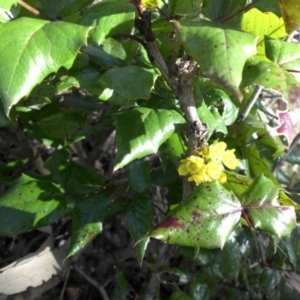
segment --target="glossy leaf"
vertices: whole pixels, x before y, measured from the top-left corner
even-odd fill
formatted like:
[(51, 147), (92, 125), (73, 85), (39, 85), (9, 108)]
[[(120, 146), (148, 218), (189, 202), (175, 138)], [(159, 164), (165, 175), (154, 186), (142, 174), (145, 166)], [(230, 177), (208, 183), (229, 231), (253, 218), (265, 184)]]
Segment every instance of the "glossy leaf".
[(198, 62), (201, 67), (202, 72), (215, 83), (231, 93), (235, 94), (238, 98), (242, 99), (242, 94), (239, 88), (242, 78), (242, 72), (246, 59), (254, 54), (256, 50), (256, 37), (251, 34), (237, 31), (223, 25), (217, 25), (211, 22), (202, 20), (200, 21), (180, 21), (182, 22), (173, 21), (177, 34), (182, 42), (185, 49), (189, 55)]
[(284, 21), (286, 29), (286, 30), (289, 34), (300, 27), (300, 17), (298, 12), (299, 12), (300, 5), (298, 1), (296, 0), (278, 0), (279, 4)]
[(189, 197), (183, 203), (172, 210), (164, 221), (159, 224), (150, 232), (149, 236), (159, 239), (165, 242), (174, 243), (185, 246), (211, 248), (222, 248), (239, 220), (241, 215), (241, 206), (238, 200), (234, 194), (226, 190), (217, 182), (204, 183), (195, 189)]
[[(0, 71), (2, 75), (0, 79), (0, 95), (2, 99), (5, 112), (8, 115), (11, 108), (14, 105), (23, 97), (29, 94), (31, 90), (49, 74), (56, 71), (61, 67), (70, 68), (81, 46), (85, 43), (89, 28), (69, 23), (61, 22), (49, 22), (35, 19), (22, 18), (0, 25), (0, 31), (2, 42), (0, 46), (0, 58), (1, 62)], [(14, 51), (7, 51), (7, 49), (18, 49)], [(20, 35), (20, 28), (22, 28), (22, 35)]]
[(134, 25), (135, 7), (132, 3), (126, 2), (107, 1), (103, 2), (99, 2), (95, 5), (91, 6), (85, 11), (80, 20), (80, 24), (87, 26), (93, 26), (95, 29), (91, 32), (92, 36), (91, 37), (94, 42), (101, 44), (107, 37), (112, 36), (118, 33), (130, 33), (130, 32)]
[(75, 254), (88, 244), (91, 240), (93, 238), (102, 231), (103, 223), (107, 217), (110, 213), (110, 207), (111, 201), (104, 195), (100, 194), (96, 195), (93, 194), (86, 197), (77, 197), (75, 207), (72, 213), (72, 230), (71, 245), (67, 257)]
[(100, 78), (100, 82), (102, 85), (114, 90), (123, 97), (129, 100), (148, 99), (150, 96), (151, 91), (154, 85), (155, 79), (159, 76), (151, 70), (138, 67), (134, 66), (128, 66), (121, 68), (113, 68), (105, 72)]
[(252, 58), (247, 61), (244, 69), (243, 76), (243, 81), (241, 85), (243, 87), (248, 86), (254, 84), (260, 85), (266, 88), (271, 88), (282, 93), (285, 99), (289, 99), (289, 103), (297, 103), (300, 96), (300, 88), (299, 84), (295, 78), (288, 72), (282, 69), (275, 64), (269, 61), (262, 61)]
[(273, 183), (273, 181), (263, 176), (261, 176), (254, 180), (251, 186), (243, 195), (241, 201), (246, 213), (250, 219), (254, 227), (271, 233), (281, 237), (289, 235), (293, 229), (297, 226), (295, 210), (293, 206), (281, 206), (278, 202), (278, 186)]
[(50, 182), (43, 180), (37, 180), (26, 175), (22, 175), (16, 182), (14, 186), (3, 195), (0, 200), (0, 235), (13, 236), (56, 222), (64, 215), (66, 205), (64, 196), (59, 188)]
[(260, 59), (265, 59), (265, 44), (264, 37), (265, 35), (276, 39), (282, 38), (287, 36), (284, 25), (283, 19), (278, 17), (271, 12), (266, 12), (264, 13), (255, 8), (254, 8), (244, 13), (242, 24), (242, 28), (244, 31), (252, 33), (260, 37), (257, 42), (257, 52), (256, 56)]
[[(141, 238), (145, 236), (150, 229), (154, 212), (151, 199), (144, 197), (140, 196), (135, 198), (127, 213), (124, 215), (125, 224), (131, 235), (134, 243), (141, 239)], [(138, 262), (142, 265), (143, 258), (149, 242), (149, 238), (146, 238), (139, 243), (135, 246)]]
[(156, 153), (160, 145), (170, 137), (175, 132), (176, 126), (186, 123), (179, 113), (173, 110), (158, 109), (156, 110), (144, 107), (145, 108), (140, 107), (126, 110), (120, 113), (115, 115), (116, 125), (116, 138), (118, 151), (115, 165), (115, 169), (119, 169), (135, 159), (141, 158), (153, 153)]

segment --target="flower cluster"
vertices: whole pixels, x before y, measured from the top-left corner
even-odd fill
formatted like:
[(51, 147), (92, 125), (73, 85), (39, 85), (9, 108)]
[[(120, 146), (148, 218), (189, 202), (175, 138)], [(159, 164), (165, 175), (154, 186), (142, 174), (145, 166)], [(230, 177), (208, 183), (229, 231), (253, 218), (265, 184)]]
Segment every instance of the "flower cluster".
[(227, 178), (225, 173), (223, 171), (225, 166), (230, 169), (234, 169), (238, 166), (239, 162), (234, 153), (235, 149), (231, 150), (226, 150), (227, 146), (225, 142), (221, 142), (204, 147), (200, 152), (199, 151), (196, 155), (192, 155), (180, 161), (181, 163), (178, 169), (179, 175), (183, 176), (190, 175), (187, 181), (194, 181), (197, 186), (204, 182), (208, 182), (212, 181), (217, 180), (222, 183), (226, 182)]

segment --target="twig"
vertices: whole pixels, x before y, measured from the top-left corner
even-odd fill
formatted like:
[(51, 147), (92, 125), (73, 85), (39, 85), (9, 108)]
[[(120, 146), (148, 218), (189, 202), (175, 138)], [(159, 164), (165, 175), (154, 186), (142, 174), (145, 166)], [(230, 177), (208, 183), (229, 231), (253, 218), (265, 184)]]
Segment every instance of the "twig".
[(231, 19), (237, 15), (243, 12), (246, 12), (251, 9), (252, 5), (253, 6), (261, 0), (253, 0), (252, 2), (244, 7), (243, 7), (235, 12), (228, 16), (223, 16), (213, 21), (216, 22), (221, 23), (225, 23), (227, 21)]
[(237, 123), (243, 122), (246, 118), (250, 112), (257, 100), (262, 90), (262, 87), (257, 85), (255, 88), (254, 92), (251, 98), (246, 106), (243, 110), (244, 111), (240, 112), (239, 117), (237, 121)]
[(291, 144), (290, 147), (285, 154), (277, 163), (277, 164), (273, 167), (272, 172), (274, 175), (277, 173), (278, 168), (282, 166), (282, 164), (286, 161), (288, 157), (291, 153), (293, 150), (297, 145), (300, 139), (300, 133), (298, 133)]
[(90, 283), (98, 290), (104, 300), (110, 300), (106, 292), (106, 291), (102, 285), (98, 282), (92, 278), (77, 266), (75, 265), (73, 266), (76, 271)]
[(68, 268), (68, 270), (64, 283), (59, 299), (59, 300), (63, 300), (63, 298), (65, 291), (67, 283), (69, 278), (70, 272), (70, 268)]
[(48, 20), (53, 21), (53, 19), (46, 15), (40, 12), (40, 11), (33, 7), (28, 4), (22, 0), (18, 0), (18, 3), (23, 7), (29, 11), (33, 14), (40, 16), (45, 19)]
[[(151, 276), (147, 289), (146, 294), (144, 299), (147, 300), (151, 300), (156, 299), (156, 295), (159, 282), (159, 278), (158, 277), (154, 272)], [(164, 244), (160, 247), (159, 256), (158, 254), (157, 264), (159, 265), (163, 265), (167, 262), (169, 255), (170, 245), (168, 244)]]

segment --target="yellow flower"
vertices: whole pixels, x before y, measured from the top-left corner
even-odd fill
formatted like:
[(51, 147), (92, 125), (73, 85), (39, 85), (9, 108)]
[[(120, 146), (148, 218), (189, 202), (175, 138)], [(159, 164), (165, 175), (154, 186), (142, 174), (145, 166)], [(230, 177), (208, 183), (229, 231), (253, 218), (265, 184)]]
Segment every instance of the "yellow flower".
[(206, 181), (210, 181), (217, 180), (219, 179), (223, 170), (223, 168), (221, 164), (219, 162), (215, 161), (210, 161), (206, 166), (205, 170), (204, 171), (204, 176), (206, 180)]
[(199, 153), (202, 157), (207, 158), (209, 157), (209, 146), (204, 146), (204, 147)]
[(141, 5), (146, 8), (155, 8), (159, 6), (160, 2), (160, 0), (141, 0)]
[(190, 173), (193, 174), (197, 173), (203, 166), (204, 164), (204, 159), (197, 156), (192, 155), (192, 156), (187, 157), (187, 158), (180, 161), (181, 163), (181, 164), (178, 169), (178, 171), (179, 175), (184, 176)]
[(239, 165), (239, 161), (235, 156), (234, 151), (235, 153), (235, 149), (231, 149), (233, 150), (228, 150), (223, 154), (222, 161), (225, 166), (230, 169), (234, 169)]
[(211, 159), (216, 160), (222, 160), (222, 158), (225, 152), (227, 146), (225, 142), (220, 142), (216, 144), (214, 144), (209, 146), (209, 153), (208, 157)]
[(184, 176), (189, 175), (188, 181), (193, 181), (197, 186), (204, 182), (209, 182), (217, 180), (222, 183), (224, 183), (227, 181), (227, 177), (224, 171), (224, 165), (230, 169), (234, 169), (240, 164), (234, 153), (235, 149), (230, 150), (226, 150), (227, 146), (225, 142), (220, 142), (215, 144), (204, 147), (198, 154), (190, 156), (180, 161), (181, 163), (178, 169), (179, 175)]

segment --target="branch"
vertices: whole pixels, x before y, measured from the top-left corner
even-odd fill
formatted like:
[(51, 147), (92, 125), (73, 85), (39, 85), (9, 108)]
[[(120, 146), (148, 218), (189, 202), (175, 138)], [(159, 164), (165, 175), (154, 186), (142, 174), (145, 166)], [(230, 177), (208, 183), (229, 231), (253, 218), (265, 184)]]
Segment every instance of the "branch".
[(40, 11), (33, 7), (28, 4), (22, 0), (18, 0), (19, 5), (23, 7), (27, 10), (33, 14), (40, 16), (45, 19), (50, 21), (54, 21), (54, 19), (40, 12)]

